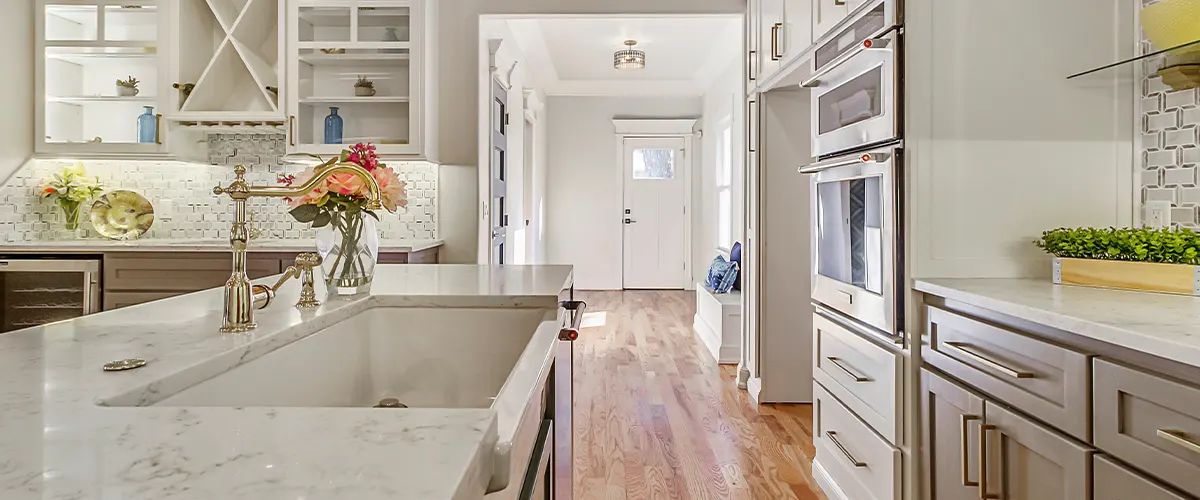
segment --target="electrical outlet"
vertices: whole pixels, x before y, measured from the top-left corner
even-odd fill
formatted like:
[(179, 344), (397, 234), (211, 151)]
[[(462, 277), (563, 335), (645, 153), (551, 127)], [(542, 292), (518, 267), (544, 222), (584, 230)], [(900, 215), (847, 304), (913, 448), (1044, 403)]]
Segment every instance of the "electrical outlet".
[(172, 199), (160, 199), (155, 208), (155, 214), (158, 219), (165, 221), (170, 221), (173, 217), (174, 208)]
[(1172, 204), (1168, 201), (1148, 201), (1145, 206), (1144, 226), (1153, 229), (1158, 229), (1169, 228), (1171, 225), (1171, 212)]

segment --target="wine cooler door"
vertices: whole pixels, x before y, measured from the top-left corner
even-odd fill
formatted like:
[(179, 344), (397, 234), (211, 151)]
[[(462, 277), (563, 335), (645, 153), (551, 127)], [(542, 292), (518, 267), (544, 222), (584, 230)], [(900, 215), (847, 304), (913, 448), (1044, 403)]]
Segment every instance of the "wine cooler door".
[(0, 259), (0, 333), (8, 332), (74, 318), (100, 311), (99, 290), (100, 261), (96, 260), (10, 259)]

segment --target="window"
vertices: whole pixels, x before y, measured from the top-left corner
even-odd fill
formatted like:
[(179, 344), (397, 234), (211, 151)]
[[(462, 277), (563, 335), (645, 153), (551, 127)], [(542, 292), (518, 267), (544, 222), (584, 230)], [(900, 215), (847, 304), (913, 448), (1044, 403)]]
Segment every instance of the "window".
[(727, 251), (731, 249), (733, 240), (732, 173), (731, 124), (726, 120), (720, 126), (720, 130), (717, 135), (716, 152), (716, 178), (717, 204), (717, 244), (719, 249)]
[(674, 171), (675, 151), (670, 149), (635, 149), (633, 153), (633, 179), (640, 180), (668, 180), (674, 178)]

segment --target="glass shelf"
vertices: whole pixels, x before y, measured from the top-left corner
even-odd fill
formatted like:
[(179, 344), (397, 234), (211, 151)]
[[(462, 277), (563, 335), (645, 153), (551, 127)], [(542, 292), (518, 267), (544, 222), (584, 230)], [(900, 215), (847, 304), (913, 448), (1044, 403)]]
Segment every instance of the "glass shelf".
[(1066, 79), (1073, 79), (1101, 72), (1110, 69), (1141, 61), (1162, 63), (1169, 56), (1175, 56), (1183, 54), (1200, 58), (1200, 39), (1192, 42), (1184, 44), (1164, 50), (1156, 51), (1089, 70), (1070, 75)]

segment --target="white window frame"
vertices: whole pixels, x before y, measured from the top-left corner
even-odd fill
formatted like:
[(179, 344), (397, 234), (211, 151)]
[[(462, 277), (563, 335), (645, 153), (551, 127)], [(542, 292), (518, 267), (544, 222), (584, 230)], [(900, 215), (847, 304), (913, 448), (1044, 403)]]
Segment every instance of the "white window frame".
[[(733, 185), (733, 170), (732, 117), (726, 116), (717, 123), (714, 158), (714, 174), (716, 223), (716, 248), (728, 257), (734, 241), (733, 199), (732, 195)], [(722, 193), (726, 193), (729, 198), (729, 203), (726, 223), (727, 227), (722, 228), (722, 218), (720, 201)], [(726, 230), (729, 236), (728, 241), (722, 241), (722, 229)]]

